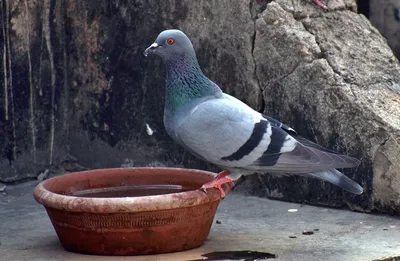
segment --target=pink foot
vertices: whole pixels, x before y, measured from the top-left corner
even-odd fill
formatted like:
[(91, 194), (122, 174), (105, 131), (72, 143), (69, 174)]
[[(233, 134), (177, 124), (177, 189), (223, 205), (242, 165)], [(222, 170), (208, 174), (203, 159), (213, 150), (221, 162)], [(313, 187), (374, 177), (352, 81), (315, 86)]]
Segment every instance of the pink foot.
[(324, 4), (319, 1), (321, 0), (313, 0), (314, 3), (319, 7), (325, 11), (328, 11), (328, 7)]
[(230, 186), (231, 189), (234, 185), (234, 180), (226, 176), (230, 174), (230, 172), (226, 170), (224, 170), (217, 175), (214, 180), (205, 184), (200, 188), (202, 189), (205, 193), (207, 188), (218, 188), (221, 194), (221, 198), (223, 198), (225, 197), (227, 193), (225, 191), (222, 187), (223, 184), (228, 183)]

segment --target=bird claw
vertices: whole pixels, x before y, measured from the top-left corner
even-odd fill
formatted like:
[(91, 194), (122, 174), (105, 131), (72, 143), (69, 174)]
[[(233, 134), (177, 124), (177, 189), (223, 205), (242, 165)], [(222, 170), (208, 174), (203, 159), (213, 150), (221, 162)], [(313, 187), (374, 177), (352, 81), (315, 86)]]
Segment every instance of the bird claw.
[(220, 191), (221, 195), (221, 199), (225, 197), (227, 193), (222, 187), (222, 185), (227, 183), (230, 187), (230, 191), (233, 188), (234, 184), (234, 180), (226, 176), (230, 174), (230, 172), (228, 171), (223, 171), (217, 175), (214, 180), (205, 184), (200, 188), (203, 192), (207, 193), (206, 189), (209, 188), (216, 188)]

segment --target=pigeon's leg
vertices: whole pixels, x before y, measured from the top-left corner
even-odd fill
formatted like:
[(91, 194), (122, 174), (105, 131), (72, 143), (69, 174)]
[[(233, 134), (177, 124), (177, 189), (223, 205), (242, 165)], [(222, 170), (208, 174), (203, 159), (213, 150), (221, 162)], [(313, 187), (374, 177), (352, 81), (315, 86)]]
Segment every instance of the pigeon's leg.
[(232, 188), (235, 185), (234, 180), (230, 178), (226, 177), (230, 174), (230, 171), (226, 170), (224, 170), (217, 174), (217, 176), (213, 179), (216, 180), (221, 180), (219, 179), (230, 180), (225, 183), (228, 183)]
[(226, 196), (226, 192), (225, 191), (222, 187), (223, 184), (228, 183), (232, 189), (233, 185), (234, 187), (234, 180), (226, 176), (230, 174), (230, 172), (226, 170), (225, 170), (221, 172), (214, 178), (214, 180), (205, 184), (200, 188), (202, 189), (205, 193), (207, 188), (217, 188), (219, 189), (221, 193), (221, 197), (223, 198)]
[(321, 0), (313, 0), (314, 3), (319, 7), (325, 11), (328, 11), (328, 7), (324, 4), (319, 1)]
[(226, 170), (224, 170), (222, 171), (216, 175), (214, 179), (220, 179), (225, 177), (229, 175), (230, 173), (230, 171)]

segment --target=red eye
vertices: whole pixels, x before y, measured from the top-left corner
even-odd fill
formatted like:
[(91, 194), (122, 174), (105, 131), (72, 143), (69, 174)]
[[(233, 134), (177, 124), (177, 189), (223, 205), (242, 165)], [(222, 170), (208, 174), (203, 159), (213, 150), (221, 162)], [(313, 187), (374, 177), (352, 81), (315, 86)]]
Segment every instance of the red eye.
[(171, 45), (175, 43), (173, 42), (175, 42), (173, 38), (169, 38), (167, 41), (168, 44)]

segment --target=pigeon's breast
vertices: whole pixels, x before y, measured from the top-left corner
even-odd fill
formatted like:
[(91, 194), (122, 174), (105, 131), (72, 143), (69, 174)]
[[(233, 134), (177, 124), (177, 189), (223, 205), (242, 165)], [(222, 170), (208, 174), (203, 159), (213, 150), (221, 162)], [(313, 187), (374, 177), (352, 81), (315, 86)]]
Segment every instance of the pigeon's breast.
[(166, 107), (164, 111), (164, 125), (168, 134), (177, 142), (181, 144), (179, 137), (179, 133), (176, 131), (183, 122), (187, 121), (196, 109), (198, 105), (204, 102), (215, 98), (215, 96), (207, 96), (201, 98), (195, 99), (187, 103), (177, 110), (170, 110)]

